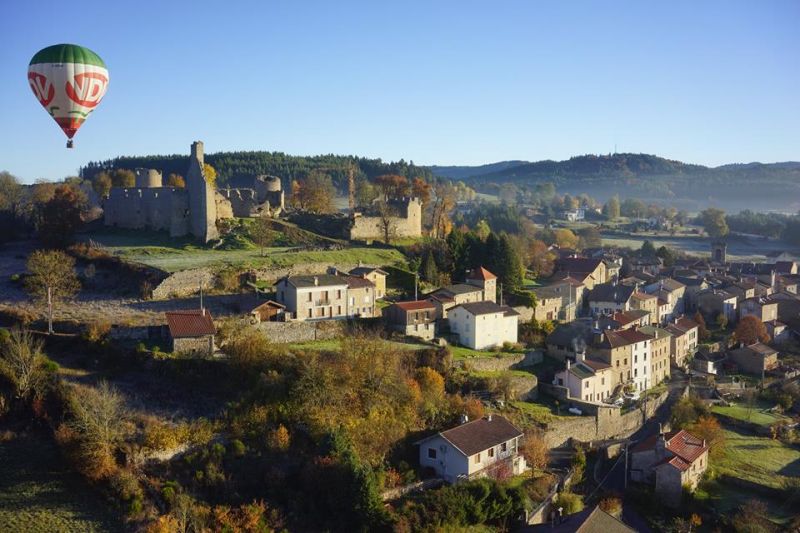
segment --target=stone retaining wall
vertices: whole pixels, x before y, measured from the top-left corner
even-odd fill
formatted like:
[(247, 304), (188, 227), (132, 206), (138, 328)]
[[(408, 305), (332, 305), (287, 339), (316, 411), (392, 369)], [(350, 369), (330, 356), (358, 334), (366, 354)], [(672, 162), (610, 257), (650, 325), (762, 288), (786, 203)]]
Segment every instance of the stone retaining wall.
[(543, 353), (536, 351), (532, 351), (525, 354), (521, 354), (512, 356), (505, 355), (494, 357), (478, 357), (454, 361), (453, 364), (456, 368), (468, 368), (474, 371), (485, 372), (496, 372), (525, 367), (529, 367), (539, 363), (543, 360)]
[(180, 271), (172, 274), (160, 283), (152, 292), (152, 298), (156, 300), (190, 296), (198, 294), (201, 283), (206, 291), (215, 285), (216, 275), (209, 269), (203, 268)]
[(290, 343), (332, 339), (341, 336), (345, 324), (340, 321), (322, 321), (318, 322), (263, 322), (253, 326), (265, 334), (270, 342), (275, 343)]

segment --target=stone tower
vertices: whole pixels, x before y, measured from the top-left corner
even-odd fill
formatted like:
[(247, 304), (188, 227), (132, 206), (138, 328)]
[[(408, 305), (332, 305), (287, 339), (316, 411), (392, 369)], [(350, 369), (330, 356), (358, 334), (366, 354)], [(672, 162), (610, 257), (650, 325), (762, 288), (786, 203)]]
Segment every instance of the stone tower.
[(191, 234), (205, 242), (220, 238), (216, 226), (217, 215), (214, 188), (207, 182), (204, 172), (204, 153), (202, 141), (196, 141), (191, 146), (191, 151), (186, 179), (186, 187), (189, 198), (189, 226)]
[(725, 264), (727, 261), (726, 253), (727, 255), (727, 242), (720, 240), (712, 242), (712, 255), (711, 259), (713, 263)]

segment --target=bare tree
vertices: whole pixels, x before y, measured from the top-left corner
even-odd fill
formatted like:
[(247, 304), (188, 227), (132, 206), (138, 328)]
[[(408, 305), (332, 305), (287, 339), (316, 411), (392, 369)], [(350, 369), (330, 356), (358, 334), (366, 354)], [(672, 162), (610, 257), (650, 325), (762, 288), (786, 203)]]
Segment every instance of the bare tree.
[(0, 347), (0, 374), (6, 377), (12, 384), (15, 390), (16, 399), (24, 400), (37, 393), (46, 378), (45, 364), (46, 360), (43, 351), (43, 344), (41, 340), (34, 337), (30, 332), (14, 327), (10, 336)]
[(49, 335), (53, 333), (53, 308), (56, 303), (72, 297), (79, 291), (80, 285), (75, 269), (75, 259), (63, 252), (57, 251), (36, 250), (30, 255), (27, 262), (27, 269), (30, 274), (26, 281), (26, 288), (36, 300), (46, 302), (47, 306), (48, 330)]
[(271, 245), (274, 241), (276, 236), (274, 231), (271, 228), (271, 223), (265, 210), (253, 223), (250, 229), (250, 235), (255, 244), (259, 246), (261, 250), (261, 255), (265, 256), (265, 248)]
[(396, 219), (398, 215), (396, 209), (386, 201), (381, 201), (378, 206), (379, 222), (380, 228), (386, 244), (390, 244), (391, 241), (395, 236), (397, 232), (396, 223)]

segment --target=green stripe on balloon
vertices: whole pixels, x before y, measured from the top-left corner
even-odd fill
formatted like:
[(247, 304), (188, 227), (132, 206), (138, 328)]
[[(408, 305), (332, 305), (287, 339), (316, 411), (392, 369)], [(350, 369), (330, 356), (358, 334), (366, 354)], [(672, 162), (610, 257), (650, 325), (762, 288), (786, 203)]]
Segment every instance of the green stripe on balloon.
[(89, 49), (77, 45), (67, 44), (60, 44), (45, 48), (38, 52), (30, 61), (30, 65), (46, 63), (71, 63), (92, 65), (106, 68), (106, 66), (100, 57)]

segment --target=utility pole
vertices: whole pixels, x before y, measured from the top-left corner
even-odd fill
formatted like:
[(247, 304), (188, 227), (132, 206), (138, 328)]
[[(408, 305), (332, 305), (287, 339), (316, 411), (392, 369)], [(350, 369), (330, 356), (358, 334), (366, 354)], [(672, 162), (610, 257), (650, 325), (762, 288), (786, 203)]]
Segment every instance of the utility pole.
[(417, 301), (418, 299), (418, 283), (419, 273), (415, 271), (414, 276), (414, 300)]
[(628, 452), (629, 442), (625, 442), (625, 460), (624, 481), (624, 487), (625, 491), (627, 490), (628, 482)]
[(53, 314), (52, 305), (52, 288), (48, 284), (47, 289), (47, 294), (48, 316), (48, 335), (53, 334), (52, 318)]
[(355, 173), (354, 164), (351, 162), (349, 162), (347, 167), (348, 177), (349, 206), (350, 213), (351, 217), (355, 215)]
[(203, 285), (201, 280), (199, 285), (200, 295), (200, 306), (201, 314), (205, 314), (203, 303)]

